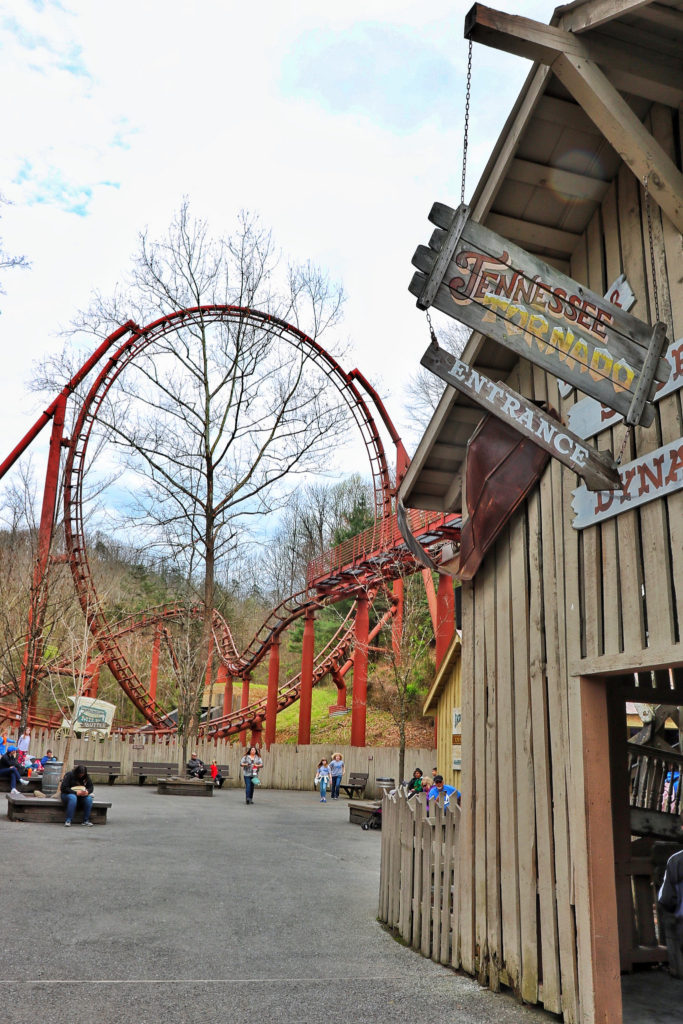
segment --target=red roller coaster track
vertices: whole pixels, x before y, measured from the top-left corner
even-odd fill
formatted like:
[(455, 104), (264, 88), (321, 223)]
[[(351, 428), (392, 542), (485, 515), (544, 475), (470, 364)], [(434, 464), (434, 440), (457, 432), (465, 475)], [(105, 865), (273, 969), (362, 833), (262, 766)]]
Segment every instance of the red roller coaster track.
[[(215, 650), (231, 677), (246, 679), (283, 631), (308, 610), (325, 607), (362, 591), (373, 599), (380, 581), (396, 579), (423, 568), (408, 549), (397, 527), (393, 506), (394, 492), (381, 436), (360, 385), (372, 402), (396, 448), (396, 479), (399, 483), (409, 463), (405, 449), (378, 395), (357, 369), (347, 373), (325, 349), (294, 326), (262, 312), (244, 307), (215, 305), (179, 310), (141, 328), (130, 322), (111, 334), (57, 397), (29, 433), (0, 466), (0, 479), (48, 421), (53, 418), (53, 445), (57, 452), (48, 466), (39, 546), (47, 569), (47, 555), (54, 522), (54, 497), (52, 517), (45, 510), (56, 487), (60, 433), (55, 444), (57, 421), (73, 388), (113, 349), (99, 371), (79, 411), (67, 449), (63, 486), (64, 519), (67, 556), (75, 588), (97, 651), (89, 657), (93, 665), (106, 663), (119, 685), (156, 732), (174, 731), (177, 725), (151, 695), (147, 686), (139, 679), (118, 643), (125, 634), (175, 619), (188, 611), (176, 605), (150, 610), (142, 616), (110, 625), (96, 590), (88, 559), (82, 500), (88, 445), (102, 404), (119, 375), (151, 344), (183, 326), (235, 321), (271, 332), (305, 353), (339, 391), (359, 429), (367, 450), (375, 495), (375, 527), (310, 563), (306, 590), (289, 597), (274, 608), (244, 650), (238, 651), (229, 627), (218, 614), (214, 619)], [(409, 523), (414, 536), (437, 558), (442, 543), (459, 539), (459, 518), (419, 512)], [(345, 661), (354, 643), (354, 606), (329, 644), (315, 658), (313, 673), (314, 684)], [(264, 698), (212, 721), (205, 727), (211, 736), (226, 736), (253, 726), (264, 719), (266, 702)], [(298, 700), (301, 684), (300, 674), (278, 688), (277, 711)], [(69, 674), (69, 662), (53, 663), (51, 672)], [(393, 612), (394, 606), (375, 628), (375, 633)], [(42, 674), (46, 668), (41, 664), (32, 668)], [(0, 687), (0, 700), (8, 691)]]

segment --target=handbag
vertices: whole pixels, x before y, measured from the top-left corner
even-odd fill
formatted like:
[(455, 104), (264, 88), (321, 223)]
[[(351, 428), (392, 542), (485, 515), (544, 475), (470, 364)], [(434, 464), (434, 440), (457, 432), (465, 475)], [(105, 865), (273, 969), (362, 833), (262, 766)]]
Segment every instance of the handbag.
[(259, 775), (253, 775), (252, 778), (252, 785), (256, 786), (260, 786), (261, 782), (258, 776)]

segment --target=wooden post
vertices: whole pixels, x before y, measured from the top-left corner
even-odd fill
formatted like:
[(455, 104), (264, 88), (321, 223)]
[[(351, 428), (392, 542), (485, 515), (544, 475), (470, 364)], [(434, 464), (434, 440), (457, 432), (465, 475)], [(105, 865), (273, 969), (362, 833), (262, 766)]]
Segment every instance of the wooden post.
[[(250, 678), (247, 676), (242, 679), (240, 706), (240, 710), (244, 709), (248, 706), (249, 702)], [(240, 732), (240, 742), (242, 746), (246, 746), (247, 738), (247, 731), (244, 727)]]
[(619, 685), (607, 683), (607, 702), (609, 714), (609, 734), (611, 781), (611, 795), (617, 907), (621, 971), (630, 971), (632, 967), (632, 952), (636, 944), (633, 929), (633, 901), (630, 869), (631, 859), (631, 839), (627, 739), (626, 714), (625, 702)]
[(268, 687), (267, 694), (265, 739), (266, 749), (269, 750), (276, 737), (276, 723), (278, 704), (279, 665), (280, 639), (277, 637), (271, 641), (269, 663)]
[(156, 701), (159, 662), (161, 641), (163, 630), (162, 624), (158, 624), (155, 631), (153, 646), (150, 676), (150, 697), (152, 701)]
[[(615, 866), (612, 816), (608, 702), (605, 680), (595, 677), (582, 677), (581, 682), (581, 717), (583, 734), (584, 780), (588, 882), (588, 897), (590, 921), (590, 969), (592, 973), (592, 993), (583, 993), (585, 1017), (605, 1024), (622, 1020), (622, 1008)], [(593, 1001), (593, 1013), (587, 1009)]]
[(310, 744), (314, 653), (314, 613), (312, 609), (308, 609), (305, 616), (302, 649), (301, 678), (300, 689), (298, 740), (299, 744)]
[(354, 655), (351, 734), (351, 745), (361, 747), (366, 745), (367, 680), (369, 617), (367, 596), (363, 594), (358, 598), (357, 603), (355, 623), (355, 644)]
[(447, 653), (455, 631), (455, 603), (453, 583), (453, 578), (445, 574), (440, 574), (438, 583), (437, 596), (436, 654), (436, 666), (437, 672)]

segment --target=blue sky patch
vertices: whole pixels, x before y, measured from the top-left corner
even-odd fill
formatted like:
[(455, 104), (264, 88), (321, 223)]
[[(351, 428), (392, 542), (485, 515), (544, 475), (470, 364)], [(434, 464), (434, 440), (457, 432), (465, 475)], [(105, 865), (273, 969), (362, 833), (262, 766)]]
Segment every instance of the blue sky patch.
[(406, 28), (372, 23), (353, 25), (344, 31), (321, 29), (303, 34), (283, 61), (281, 82), (284, 92), (291, 96), (301, 96), (319, 103), (334, 114), (358, 113), (394, 132), (411, 132), (436, 115), (449, 121), (452, 117), (452, 96), (457, 95), (461, 76), (458, 68), (430, 43), (415, 38)]

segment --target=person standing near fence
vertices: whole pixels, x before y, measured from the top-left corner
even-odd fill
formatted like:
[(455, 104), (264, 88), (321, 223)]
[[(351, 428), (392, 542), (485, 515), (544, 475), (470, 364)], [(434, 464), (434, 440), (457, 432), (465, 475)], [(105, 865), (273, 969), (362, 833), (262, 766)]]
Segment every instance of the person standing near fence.
[(331, 799), (339, 799), (339, 793), (341, 781), (344, 773), (345, 767), (341, 752), (335, 752), (330, 763), (331, 783)]
[(254, 784), (260, 784), (258, 773), (263, 764), (262, 760), (259, 753), (259, 749), (255, 746), (251, 746), (246, 751), (240, 762), (245, 784), (246, 804), (249, 805), (253, 803)]
[(323, 758), (318, 764), (315, 779), (316, 785), (319, 785), (320, 791), (320, 802), (326, 802), (326, 791), (331, 779), (331, 771), (327, 759)]

